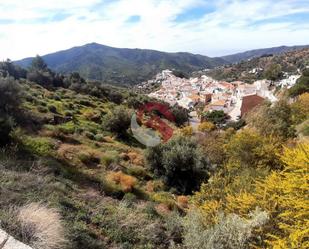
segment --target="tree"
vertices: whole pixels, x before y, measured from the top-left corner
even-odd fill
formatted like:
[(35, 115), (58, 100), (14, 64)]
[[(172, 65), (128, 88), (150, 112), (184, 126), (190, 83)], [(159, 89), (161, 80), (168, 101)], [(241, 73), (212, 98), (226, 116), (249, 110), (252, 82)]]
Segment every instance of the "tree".
[(202, 116), (202, 120), (206, 120), (213, 123), (217, 125), (221, 125), (225, 123), (228, 118), (228, 116), (223, 112), (225, 111), (216, 111), (215, 109), (215, 111), (203, 113)]
[(14, 79), (9, 77), (5, 78), (0, 77), (0, 144), (1, 146), (9, 143), (10, 139), (10, 134), (13, 129), (14, 125), (14, 121), (12, 117), (16, 115), (18, 109), (21, 102), (22, 95), (22, 91), (20, 86)]
[(0, 62), (0, 76), (6, 77), (10, 76), (16, 78), (14, 79), (26, 78), (27, 72), (26, 70), (14, 64), (13, 64), (11, 60), (7, 59), (6, 61), (2, 62)]
[(106, 129), (114, 133), (118, 136), (120, 137), (124, 137), (127, 133), (127, 129), (129, 128), (131, 121), (132, 111), (129, 109), (122, 106), (117, 106), (117, 107), (107, 114), (104, 117), (103, 123)]
[(21, 87), (18, 82), (13, 79), (14, 78), (8, 77), (4, 78), (0, 77), (0, 112), (4, 113), (8, 113), (12, 114), (19, 106), (21, 102), (21, 99), (23, 95), (21, 88)]
[(41, 70), (45, 71), (48, 70), (48, 66), (47, 65), (41, 56), (37, 55), (32, 61), (30, 68), (30, 71)]
[(189, 114), (188, 110), (176, 104), (171, 109), (172, 113), (174, 116), (176, 125), (179, 126), (181, 126), (187, 123), (188, 123), (189, 119)]
[(56, 75), (54, 72), (49, 69), (43, 58), (37, 55), (32, 61), (31, 65), (27, 74), (27, 79), (48, 88), (55, 86), (63, 86), (63, 80), (61, 76), (60, 75)]
[(270, 80), (275, 81), (281, 78), (282, 76), (282, 69), (280, 64), (272, 64), (266, 69), (268, 70), (266, 70), (264, 75), (266, 79)]
[(46, 71), (38, 70), (32, 70), (27, 73), (27, 78), (28, 80), (36, 83), (41, 85), (45, 87), (52, 87), (53, 85), (53, 76), (50, 72)]
[(154, 173), (155, 177), (160, 177), (167, 186), (175, 188), (180, 193), (188, 194), (198, 189), (202, 181), (207, 180), (210, 167), (210, 163), (195, 141), (188, 137), (179, 136), (169, 140), (166, 144), (161, 144), (155, 147), (148, 148), (146, 152), (146, 159), (150, 170)]
[(0, 146), (3, 146), (9, 143), (10, 141), (10, 134), (12, 131), (14, 127), (14, 123), (13, 118), (5, 114), (1, 114), (0, 112)]

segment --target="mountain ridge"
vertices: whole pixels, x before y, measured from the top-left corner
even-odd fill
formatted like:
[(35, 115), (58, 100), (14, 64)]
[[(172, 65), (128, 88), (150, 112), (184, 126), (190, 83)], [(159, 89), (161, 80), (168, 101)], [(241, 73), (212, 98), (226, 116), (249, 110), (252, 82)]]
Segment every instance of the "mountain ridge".
[[(202, 55), (183, 52), (173, 53), (168, 53), (154, 50), (142, 49), (115, 48), (95, 43), (90, 43), (85, 45), (71, 48), (42, 56), (50, 68), (61, 73), (70, 73), (76, 71), (80, 73), (83, 77), (94, 80), (100, 80), (106, 83), (115, 83), (127, 85), (131, 85), (139, 83), (152, 77), (161, 70), (168, 68), (183, 71), (188, 73), (206, 68), (213, 68), (225, 63), (224, 59), (216, 58), (212, 58)], [(33, 58), (31, 57), (14, 62), (23, 67), (29, 66)]]
[[(159, 72), (165, 69), (172, 69), (186, 73), (190, 73), (204, 69), (211, 69), (228, 64), (232, 64), (270, 54), (277, 55), (286, 52), (298, 50), (304, 48), (309, 48), (309, 45), (293, 46), (283, 46), (251, 50), (240, 53), (233, 54), (220, 57), (210, 57), (203, 55), (184, 52), (177, 52), (171, 53), (148, 49), (131, 48), (117, 48), (92, 42), (81, 46), (77, 46), (64, 50), (44, 55), (42, 57), (50, 68), (60, 73), (66, 74), (74, 72), (79, 72), (82, 77), (92, 80), (98, 80), (108, 84), (127, 85), (135, 85), (152, 78)], [(23, 67), (28, 67), (31, 63), (33, 57), (29, 57), (13, 62)]]

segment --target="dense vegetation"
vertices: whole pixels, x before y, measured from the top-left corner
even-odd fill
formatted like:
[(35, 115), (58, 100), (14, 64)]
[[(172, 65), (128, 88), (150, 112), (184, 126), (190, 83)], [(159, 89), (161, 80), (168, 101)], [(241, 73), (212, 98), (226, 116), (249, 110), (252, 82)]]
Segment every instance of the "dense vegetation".
[(225, 117), (220, 113), (206, 114), (196, 133), (191, 127), (185, 126), (187, 114), (182, 109), (172, 110), (182, 120), (177, 124), (168, 123), (174, 128), (174, 135), (172, 139), (155, 147), (146, 149), (135, 140), (129, 128), (130, 113), (147, 101), (147, 97), (133, 93), (126, 89), (112, 87), (95, 82), (88, 82), (76, 73), (66, 76), (55, 73), (47, 67), (44, 61), (38, 56), (26, 72), (7, 61), (0, 64), (1, 71), (0, 84), (0, 131), (1, 139), (0, 162), (0, 227), (15, 237), (37, 249), (115, 248), (150, 249), (196, 249), (231, 248), (235, 249), (258, 248), (308, 248), (308, 192), (309, 148), (308, 144), (309, 94), (307, 90), (296, 92), (291, 100), (286, 93), (281, 100), (272, 105), (265, 103), (246, 115), (245, 119), (222, 127)]

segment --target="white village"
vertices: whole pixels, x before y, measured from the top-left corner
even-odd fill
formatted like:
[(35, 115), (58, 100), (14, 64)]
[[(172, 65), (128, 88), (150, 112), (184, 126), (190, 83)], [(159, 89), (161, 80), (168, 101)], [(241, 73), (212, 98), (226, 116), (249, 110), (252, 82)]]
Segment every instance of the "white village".
[[(195, 107), (200, 103), (204, 104), (204, 112), (222, 111), (229, 116), (231, 121), (237, 121), (256, 106), (260, 104), (265, 100), (272, 102), (278, 101), (275, 93), (276, 87), (280, 87), (289, 88), (295, 84), (297, 80), (301, 75), (290, 75), (286, 73), (284, 75), (284, 79), (277, 82), (273, 82), (269, 80), (258, 80), (251, 84), (240, 81), (227, 82), (225, 81), (218, 81), (210, 77), (205, 74), (199, 77), (189, 78), (190, 79), (184, 78), (176, 77), (171, 70), (163, 70), (161, 73), (157, 74), (155, 78), (141, 84), (140, 87), (141, 88), (148, 84), (155, 83), (161, 84), (159, 89), (149, 94), (149, 97), (155, 98), (167, 102), (172, 106), (176, 104), (190, 111), (191, 121), (195, 121), (198, 122), (197, 112)], [(253, 72), (254, 73), (260, 69), (256, 68)]]

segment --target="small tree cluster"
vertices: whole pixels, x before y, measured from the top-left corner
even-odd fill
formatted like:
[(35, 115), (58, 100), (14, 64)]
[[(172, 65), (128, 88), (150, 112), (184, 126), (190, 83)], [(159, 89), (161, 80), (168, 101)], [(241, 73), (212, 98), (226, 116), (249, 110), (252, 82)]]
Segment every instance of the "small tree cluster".
[(0, 76), (4, 77), (8, 77), (10, 76), (16, 78), (14, 79), (26, 78), (27, 71), (18, 66), (14, 64), (13, 63), (11, 60), (7, 59), (6, 61), (2, 62), (0, 62)]
[(27, 79), (31, 81), (35, 82), (45, 87), (59, 87), (64, 86), (64, 77), (55, 73), (51, 70), (48, 67), (44, 60), (40, 56), (36, 56), (32, 61), (31, 65), (27, 73)]

